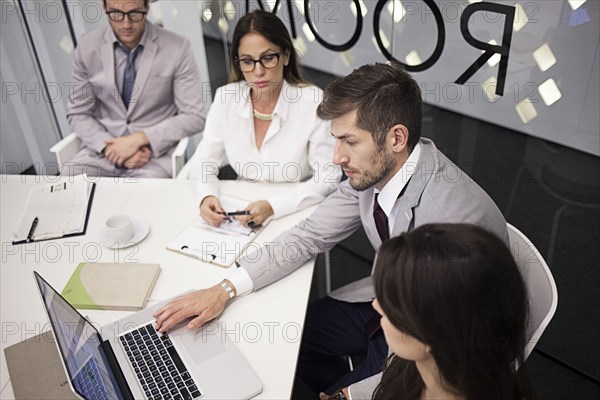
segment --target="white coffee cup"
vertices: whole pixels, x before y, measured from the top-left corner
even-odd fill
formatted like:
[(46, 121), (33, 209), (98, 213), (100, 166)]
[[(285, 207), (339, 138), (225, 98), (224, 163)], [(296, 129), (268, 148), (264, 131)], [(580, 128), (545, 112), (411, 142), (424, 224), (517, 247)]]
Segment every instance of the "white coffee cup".
[(131, 219), (126, 215), (116, 215), (109, 218), (105, 223), (106, 235), (110, 240), (116, 243), (125, 243), (133, 237), (134, 231)]

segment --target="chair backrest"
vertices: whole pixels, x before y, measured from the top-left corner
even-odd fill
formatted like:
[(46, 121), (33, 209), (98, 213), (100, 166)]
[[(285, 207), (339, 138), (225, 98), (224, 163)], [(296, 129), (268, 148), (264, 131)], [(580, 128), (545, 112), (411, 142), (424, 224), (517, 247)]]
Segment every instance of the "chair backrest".
[(527, 288), (530, 306), (530, 313), (527, 334), (529, 339), (525, 351), (525, 359), (527, 358), (535, 346), (554, 315), (557, 307), (558, 297), (556, 285), (550, 269), (537, 249), (526, 236), (511, 224), (507, 224), (511, 251), (522, 275)]

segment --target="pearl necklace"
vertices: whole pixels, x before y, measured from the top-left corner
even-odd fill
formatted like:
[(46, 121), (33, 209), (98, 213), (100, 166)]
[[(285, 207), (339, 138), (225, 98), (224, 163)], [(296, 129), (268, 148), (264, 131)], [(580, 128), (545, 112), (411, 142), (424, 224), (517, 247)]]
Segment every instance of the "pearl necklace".
[(260, 120), (266, 121), (270, 121), (272, 120), (274, 115), (273, 113), (269, 114), (265, 114), (260, 112), (255, 109), (253, 109), (253, 113), (254, 117)]

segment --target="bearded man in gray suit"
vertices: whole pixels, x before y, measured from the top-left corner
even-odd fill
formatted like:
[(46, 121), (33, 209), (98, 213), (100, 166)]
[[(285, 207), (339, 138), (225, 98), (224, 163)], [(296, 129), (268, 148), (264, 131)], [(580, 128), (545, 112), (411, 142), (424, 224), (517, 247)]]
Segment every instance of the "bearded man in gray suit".
[[(421, 137), (422, 112), (421, 93), (418, 85), (399, 63), (365, 65), (346, 77), (336, 80), (325, 89), (324, 98), (318, 109), (319, 118), (332, 121), (331, 130), (337, 141), (332, 160), (342, 167), (348, 179), (316, 209), (311, 216), (277, 238), (269, 245), (241, 260), (240, 266), (219, 285), (192, 293), (168, 304), (155, 314), (159, 330), (165, 331), (183, 318), (197, 316), (188, 325), (192, 330), (220, 314), (230, 297), (259, 289), (289, 274), (320, 252), (328, 250), (362, 226), (376, 252), (384, 240), (428, 223), (473, 223), (488, 229), (508, 243), (506, 221), (490, 197), (471, 179), (437, 149), (432, 141)], [(336, 388), (344, 388), (343, 394), (348, 395), (348, 388), (353, 399), (369, 398), (389, 351), (379, 324), (379, 316), (370, 305), (374, 295), (371, 276), (350, 284), (311, 304), (308, 308), (297, 374), (317, 393), (323, 391), (331, 394)], [(350, 373), (344, 356), (364, 354), (366, 359)], [(290, 243), (295, 243), (293, 258), (288, 257)]]
[(109, 27), (98, 29), (83, 36), (79, 41), (73, 65), (73, 89), (70, 95), (68, 117), (71, 128), (83, 143), (78, 155), (65, 166), (64, 174), (81, 174), (108, 176), (166, 177), (172, 176), (170, 157), (180, 139), (203, 130), (205, 117), (203, 113), (202, 90), (196, 63), (188, 40), (154, 25), (145, 19), (149, 9), (149, 0), (104, 0), (102, 6), (108, 17)]

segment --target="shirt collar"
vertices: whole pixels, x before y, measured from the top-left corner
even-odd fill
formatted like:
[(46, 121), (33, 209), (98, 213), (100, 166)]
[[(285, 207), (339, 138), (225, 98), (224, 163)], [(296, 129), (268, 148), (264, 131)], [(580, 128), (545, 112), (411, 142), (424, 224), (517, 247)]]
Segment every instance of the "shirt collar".
[[(284, 79), (281, 91), (274, 109), (273, 112), (273, 117), (277, 116), (286, 121), (288, 117), (289, 105), (290, 100), (297, 99), (300, 94), (298, 88), (289, 84)], [(241, 81), (242, 98), (246, 100), (245, 102), (241, 102), (241, 106), (238, 111), (239, 115), (246, 118), (252, 118), (253, 115), (252, 110), (252, 104), (250, 94), (251, 86), (245, 81)]]
[(390, 214), (394, 205), (400, 194), (414, 173), (421, 153), (421, 147), (420, 143), (417, 143), (410, 155), (401, 168), (379, 192), (376, 188), (374, 193), (379, 193), (378, 200), (379, 205), (388, 217)]
[[(149, 35), (150, 25), (149, 21), (146, 21), (146, 23), (144, 31), (137, 46), (130, 51), (135, 51), (139, 46), (143, 49), (146, 43), (148, 35)], [(114, 44), (115, 48), (120, 48), (126, 52), (126, 54), (130, 52), (125, 45), (121, 43), (115, 34), (113, 30), (109, 27), (111, 39), (113, 44)]]

